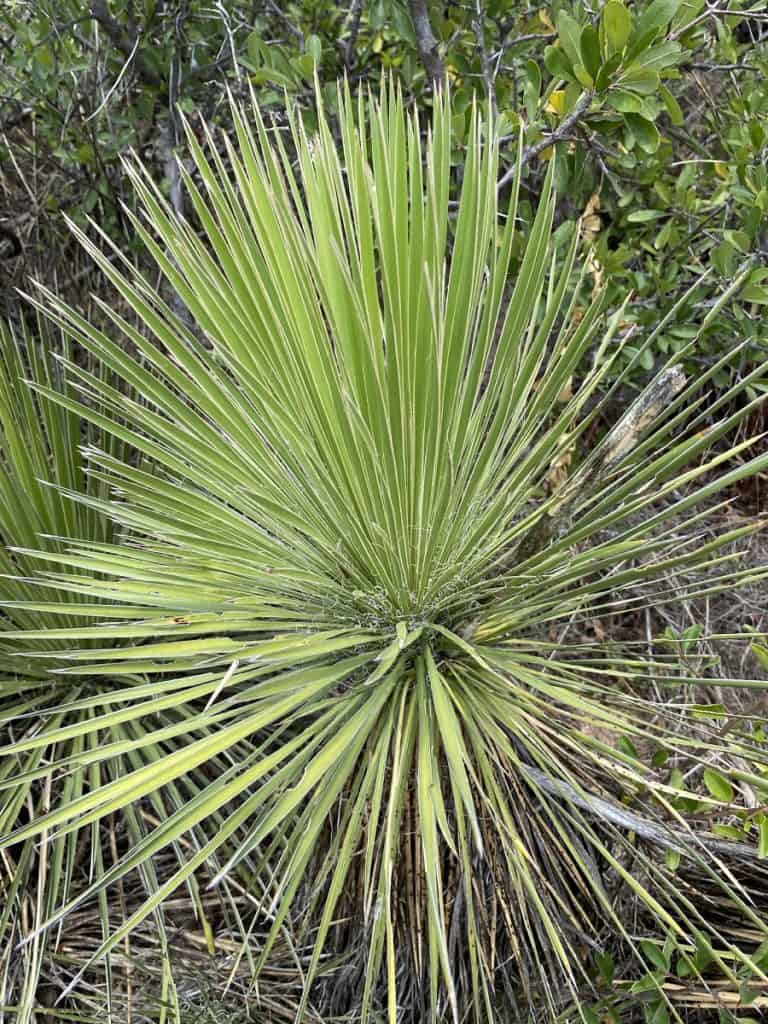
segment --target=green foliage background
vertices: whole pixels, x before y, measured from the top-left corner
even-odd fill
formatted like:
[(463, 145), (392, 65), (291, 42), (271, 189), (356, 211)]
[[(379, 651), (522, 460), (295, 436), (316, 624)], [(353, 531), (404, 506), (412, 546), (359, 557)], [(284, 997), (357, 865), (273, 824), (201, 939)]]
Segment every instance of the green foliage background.
[[(705, 4), (704, 0), (654, 0), (649, 4), (563, 2), (528, 5), (501, 0), (441, 4), (412, 0), (353, 0), (352, 4), (231, 0), (215, 6), (205, 2), (7, 0), (0, 13), (0, 164), (3, 168), (0, 228), (11, 235), (0, 253), (22, 253), (2, 262), (13, 285), (31, 271), (61, 287), (87, 285), (60, 212), (83, 224), (89, 214), (134, 252), (137, 246), (120, 204), (131, 203), (120, 158), (133, 148), (181, 195), (170, 154), (188, 155), (179, 124), (180, 111), (199, 124), (227, 124), (226, 90), (243, 97), (252, 88), (262, 108), (281, 110), (284, 90), (301, 102), (311, 125), (313, 76), (318, 75), (327, 107), (333, 111), (336, 79), (346, 74), (354, 89), (376, 85), (383, 73), (395, 73), (411, 103), (429, 107), (435, 78), (445, 77), (451, 85), (457, 138), (466, 130), (472, 97), (488, 96), (508, 126), (508, 172), (521, 129), (527, 150), (519, 245), (521, 252), (555, 135), (559, 238), (562, 243), (580, 216), (593, 254), (595, 283), (608, 275), (616, 297), (635, 292), (626, 322), (646, 333), (690, 285), (701, 282), (638, 366), (638, 383), (658, 358), (686, 346), (717, 290), (750, 260), (754, 271), (740, 302), (729, 306), (710, 326), (696, 362), (708, 362), (736, 338), (751, 342), (739, 353), (739, 371), (753, 365), (764, 342), (768, 243), (768, 108), (765, 3)], [(74, 275), (62, 270), (64, 254), (71, 254)], [(452, 156), (459, 168), (464, 155), (459, 146)], [(716, 383), (725, 386), (729, 372), (724, 368)], [(5, 306), (16, 307), (10, 291)]]

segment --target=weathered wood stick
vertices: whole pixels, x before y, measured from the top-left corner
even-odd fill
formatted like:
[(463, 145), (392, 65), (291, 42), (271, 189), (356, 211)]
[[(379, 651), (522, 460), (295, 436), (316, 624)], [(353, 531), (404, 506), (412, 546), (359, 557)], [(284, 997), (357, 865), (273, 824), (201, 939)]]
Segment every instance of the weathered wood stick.
[(719, 840), (711, 836), (699, 834), (689, 837), (678, 830), (660, 825), (599, 797), (591, 796), (582, 796), (571, 786), (564, 782), (552, 779), (539, 769), (528, 765), (522, 765), (521, 770), (534, 786), (544, 793), (558, 798), (618, 827), (633, 831), (639, 836), (657, 845), (686, 855), (696, 843), (709, 851), (742, 861), (753, 862), (759, 859), (756, 847), (746, 843)]

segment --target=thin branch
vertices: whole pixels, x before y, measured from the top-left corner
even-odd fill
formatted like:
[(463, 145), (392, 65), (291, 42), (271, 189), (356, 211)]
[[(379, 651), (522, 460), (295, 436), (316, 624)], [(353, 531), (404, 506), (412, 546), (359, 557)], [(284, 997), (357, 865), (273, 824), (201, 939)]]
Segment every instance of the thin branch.
[(272, 13), (280, 20), (296, 39), (299, 49), (303, 52), (305, 48), (305, 39), (304, 34), (300, 28), (295, 24), (275, 0), (267, 0), (267, 6)]
[(700, 23), (711, 17), (719, 17), (734, 16), (755, 21), (768, 20), (768, 13), (761, 9), (751, 10), (734, 10), (727, 7), (708, 6), (707, 9), (689, 22), (680, 26), (677, 30), (671, 33), (668, 38), (674, 41)]
[(754, 846), (746, 843), (722, 841), (708, 835), (694, 833), (687, 835), (681, 831), (660, 825), (604, 799), (589, 795), (581, 796), (570, 784), (552, 779), (539, 769), (528, 765), (521, 765), (522, 772), (540, 791), (563, 800), (596, 817), (636, 834), (647, 841), (682, 854), (689, 854), (694, 843), (710, 852), (743, 861), (758, 861), (758, 852)]
[[(139, 46), (143, 33), (137, 30), (132, 35), (124, 31), (122, 26), (110, 13), (105, 0), (93, 0), (90, 10), (90, 19), (95, 20), (112, 43), (129, 60), (134, 57), (134, 64), (142, 81), (150, 85), (161, 87), (164, 83), (154, 67), (149, 64), (143, 51)], [(215, 76), (233, 61), (233, 52), (228, 52), (220, 58), (201, 67), (188, 69), (188, 77), (197, 81), (204, 82)], [(301, 38), (303, 46), (303, 35), (296, 29)]]
[[(572, 109), (562, 121), (549, 135), (524, 149), (520, 161), (520, 167), (523, 167), (547, 148), (568, 137), (574, 127), (588, 111), (590, 106), (593, 95), (591, 91), (584, 91)], [(514, 179), (518, 169), (516, 163), (504, 173), (497, 183), (497, 190), (500, 191)]]
[(501, 56), (511, 49), (518, 45), (532, 41), (545, 40), (550, 40), (556, 38), (557, 33), (553, 32), (533, 32), (519, 35), (503, 42), (498, 52)]
[(697, 63), (693, 63), (689, 66), (695, 70), (702, 70), (710, 72), (723, 71), (755, 72), (761, 69), (749, 64), (719, 64)]

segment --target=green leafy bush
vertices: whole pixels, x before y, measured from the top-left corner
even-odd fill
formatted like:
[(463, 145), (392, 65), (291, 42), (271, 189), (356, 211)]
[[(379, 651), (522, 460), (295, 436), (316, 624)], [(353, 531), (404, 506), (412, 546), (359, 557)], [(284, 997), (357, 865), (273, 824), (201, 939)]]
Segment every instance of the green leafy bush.
[[(4, 638), (62, 692), (42, 730), (11, 737), (0, 752), (5, 774), (55, 746), (54, 795), (1, 841), (6, 851), (53, 834), (57, 843), (154, 798), (167, 812), (61, 907), (58, 885), (32, 933), (39, 936), (191, 834), (194, 846), (105, 940), (96, 955), (105, 957), (199, 869), (213, 864), (213, 886), (232, 878), (263, 896), (270, 929), (255, 966), (262, 969), (288, 916), (313, 949), (299, 1020), (326, 952), (352, 959), (347, 1009), (364, 1020), (373, 1009), (497, 1020), (521, 985), (531, 1003), (554, 1015), (591, 985), (586, 953), (612, 931), (634, 957), (636, 988), (668, 1006), (663, 980), (673, 952), (700, 973), (691, 951), (704, 944), (717, 971), (762, 970), (696, 894), (709, 884), (735, 921), (766, 930), (723, 858), (756, 855), (749, 819), (740, 844), (702, 830), (701, 810), (726, 826), (741, 807), (735, 781), (766, 791), (765, 755), (747, 726), (722, 731), (694, 704), (662, 699), (667, 688), (707, 686), (706, 673), (681, 675), (677, 649), (645, 658), (633, 643), (584, 638), (580, 627), (602, 609), (643, 609), (650, 591), (679, 602), (702, 588), (712, 594), (760, 574), (734, 564), (733, 545), (757, 527), (751, 524), (703, 537), (700, 520), (722, 490), (766, 469), (768, 457), (733, 435), (758, 404), (738, 401), (764, 366), (709, 400), (707, 389), (729, 354), (688, 381), (680, 366), (698, 339), (670, 358), (599, 442), (583, 443), (605, 409), (604, 384), (620, 389), (645, 349), (621, 363), (623, 308), (610, 312), (604, 288), (585, 301), (588, 264), (578, 265), (576, 232), (559, 258), (552, 247), (554, 161), (514, 276), (520, 173), (509, 209), (499, 210), (499, 121), (472, 108), (455, 230), (449, 245), (454, 109), (438, 94), (426, 132), (393, 88), (367, 104), (342, 93), (335, 104), (340, 150), (322, 113), (312, 134), (289, 106), (289, 136), (268, 127), (257, 109), (231, 109), (238, 145), (206, 150), (188, 133), (196, 170), (182, 177), (203, 235), (176, 213), (140, 166), (131, 171), (143, 216), (126, 215), (197, 331), (146, 276), (76, 232), (120, 298), (99, 303), (106, 331), (42, 288), (41, 303), (71, 341), (104, 372), (64, 357), (69, 391), (38, 379), (33, 390), (62, 417), (82, 417), (96, 433), (85, 447), (91, 491), (53, 473), (80, 516), (94, 516), (102, 534), (74, 519), (54, 531), (71, 537), (41, 551), (39, 583), (61, 599), (25, 597), (15, 615), (45, 615)], [(708, 771), (703, 789), (664, 769), (680, 760)], [(630, 928), (616, 907), (616, 890), (635, 900), (637, 924)], [(737, 279), (706, 313), (703, 332), (744, 282)], [(3, 684), (11, 715), (27, 697), (14, 679)], [(663, 318), (643, 344), (650, 349), (668, 325)]]

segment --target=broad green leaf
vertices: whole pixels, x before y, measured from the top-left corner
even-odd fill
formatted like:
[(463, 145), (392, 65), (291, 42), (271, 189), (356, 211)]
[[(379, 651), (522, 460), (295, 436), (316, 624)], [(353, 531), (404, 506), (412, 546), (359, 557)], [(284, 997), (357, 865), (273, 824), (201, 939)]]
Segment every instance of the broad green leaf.
[(660, 95), (665, 106), (671, 122), (675, 126), (681, 126), (684, 122), (684, 115), (677, 101), (668, 88), (662, 84), (659, 88)]
[(640, 96), (632, 92), (621, 89), (611, 89), (607, 96), (607, 103), (616, 110), (622, 113), (639, 113), (643, 108), (643, 102)]
[(703, 775), (704, 782), (710, 794), (718, 800), (724, 803), (732, 803), (734, 798), (734, 790), (729, 780), (720, 773), (710, 768), (705, 768)]
[(642, 38), (653, 31), (658, 32), (670, 23), (681, 5), (681, 0), (653, 0), (637, 19), (634, 34), (637, 38)]
[(582, 30), (580, 36), (580, 47), (581, 61), (592, 79), (596, 78), (601, 65), (601, 57), (600, 46), (597, 29), (591, 24), (586, 24)]
[(544, 63), (548, 71), (557, 79), (563, 78), (568, 79), (573, 79), (573, 65), (569, 60), (564, 49), (558, 46), (547, 46), (544, 52)]
[(560, 43), (568, 58), (574, 67), (581, 63), (581, 27), (577, 20), (566, 12), (561, 11), (557, 19), (557, 27)]
[(640, 946), (645, 957), (652, 965), (665, 973), (669, 971), (669, 963), (662, 948), (654, 942), (647, 940), (641, 940)]
[(751, 284), (744, 287), (740, 294), (740, 299), (745, 302), (750, 302), (762, 305), (768, 304), (768, 287)]
[(649, 153), (654, 153), (657, 149), (659, 145), (659, 133), (654, 123), (639, 115), (634, 113), (629, 112), (624, 114), (624, 120), (627, 126), (630, 130), (640, 148)]
[(608, 0), (601, 12), (599, 28), (600, 40), (605, 57), (610, 57), (615, 53), (623, 50), (629, 38), (632, 26), (632, 17), (630, 12), (621, 0)]

